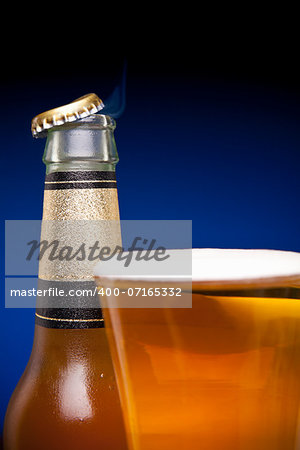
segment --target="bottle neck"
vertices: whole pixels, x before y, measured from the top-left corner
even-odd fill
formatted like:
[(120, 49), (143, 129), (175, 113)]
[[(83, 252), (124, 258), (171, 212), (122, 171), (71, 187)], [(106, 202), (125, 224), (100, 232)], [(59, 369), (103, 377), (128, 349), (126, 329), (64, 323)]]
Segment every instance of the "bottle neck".
[(115, 167), (118, 161), (118, 156), (114, 137), (115, 121), (108, 116), (100, 115), (92, 115), (84, 119), (52, 128), (48, 133), (43, 160), (46, 165), (46, 173), (43, 215), (43, 220), (119, 220), (119, 213), (115, 174)]
[(46, 165), (46, 174), (61, 171), (114, 171), (118, 160), (118, 156), (114, 137), (115, 121), (108, 116), (100, 115), (92, 115), (87, 118), (50, 129), (48, 135), (43, 160)]
[[(97, 296), (87, 297), (70, 296), (68, 292), (79, 292), (91, 288), (93, 281), (93, 269), (97, 262), (97, 255), (102, 247), (114, 248), (121, 243), (118, 201), (115, 174), (115, 168), (118, 158), (113, 132), (115, 125), (113, 120), (106, 116), (95, 115), (73, 123), (53, 128), (49, 131), (43, 160), (47, 166), (45, 185), (41, 241), (46, 243), (47, 247), (39, 263), (39, 283), (46, 293), (48, 288), (52, 297), (41, 298), (36, 315), (36, 323), (49, 328), (91, 328), (104, 326)], [(52, 293), (61, 289), (65, 291), (63, 298), (53, 298)], [(90, 249), (95, 249), (91, 258)]]

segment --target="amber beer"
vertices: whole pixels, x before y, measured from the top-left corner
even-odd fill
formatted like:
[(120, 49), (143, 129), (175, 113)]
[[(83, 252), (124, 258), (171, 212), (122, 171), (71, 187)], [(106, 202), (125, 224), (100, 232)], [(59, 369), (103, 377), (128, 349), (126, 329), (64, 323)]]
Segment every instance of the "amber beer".
[[(152, 308), (142, 307), (124, 307), (124, 295), (117, 298), (106, 297), (105, 317), (124, 408), (126, 412), (126, 424), (131, 450), (173, 449), (200, 450), (295, 450), (300, 444), (300, 254), (290, 252), (251, 250), (204, 250), (193, 250), (192, 308), (170, 307), (170, 302), (162, 298), (161, 307)], [(133, 276), (103, 275), (100, 265), (96, 272), (97, 284), (112, 288), (111, 293), (127, 290), (132, 296), (132, 288), (144, 286), (154, 289), (168, 286), (181, 287), (183, 295), (191, 295), (185, 289), (185, 284), (178, 280), (139, 278)]]
[[(127, 446), (120, 401), (101, 311), (90, 299), (78, 296), (66, 300), (63, 307), (52, 304), (60, 299), (42, 299), (44, 303), (38, 304), (32, 353), (27, 366), (11, 398), (6, 414), (4, 430), (4, 450), (49, 450), (59, 449), (82, 450), (126, 450)], [(101, 223), (111, 221), (118, 224), (119, 216), (115, 169), (118, 158), (113, 136), (114, 120), (107, 116), (93, 114), (102, 108), (100, 100), (94, 93), (69, 104), (42, 114), (34, 118), (32, 132), (36, 135), (48, 133), (44, 159), (47, 169), (45, 184), (42, 230), (42, 240), (57, 241), (73, 246), (78, 243), (89, 246), (86, 242), (99, 240), (99, 245), (110, 245), (119, 243), (120, 235), (111, 233), (107, 226), (101, 227)], [(42, 258), (39, 265), (39, 284), (55, 292), (57, 285), (67, 293), (70, 288), (77, 292), (84, 287), (94, 289), (92, 270), (87, 260), (81, 261), (73, 258), (69, 265), (56, 259)]]

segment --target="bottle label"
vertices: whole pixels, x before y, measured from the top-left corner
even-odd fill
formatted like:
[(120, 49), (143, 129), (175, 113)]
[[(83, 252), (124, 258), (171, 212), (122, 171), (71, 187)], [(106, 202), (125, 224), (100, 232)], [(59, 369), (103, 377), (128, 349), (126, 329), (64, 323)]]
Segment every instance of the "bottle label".
[(45, 280), (38, 278), (38, 289), (44, 294), (36, 298), (36, 323), (47, 328), (73, 329), (84, 328), (100, 328), (104, 327), (104, 323), (100, 301), (94, 280), (82, 281)]
[(64, 329), (76, 329), (99, 328), (104, 328), (104, 321), (101, 309), (87, 309), (75, 308), (59, 309), (55, 308), (53, 309), (49, 308), (41, 309), (40, 308), (36, 310), (35, 317), (35, 321), (38, 325), (49, 328)]
[[(55, 295), (56, 292), (66, 292), (67, 288), (74, 292), (83, 292), (83, 284), (90, 283), (90, 286), (84, 288), (87, 291), (97, 292), (92, 281), (88, 282), (71, 282), (72, 289), (70, 289), (70, 285), (66, 288), (62, 289), (57, 287), (56, 282), (38, 279), (39, 289), (41, 289), (41, 284), (48, 283), (47, 292), (53, 291), (51, 297), (46, 294), (37, 299), (37, 305), (35, 315), (36, 323), (47, 328), (63, 328), (67, 329), (94, 328), (104, 328), (104, 323), (100, 301), (96, 294), (93, 296), (88, 297), (77, 295), (71, 298), (72, 301), (68, 304), (68, 298), (63, 296), (63, 301), (60, 301), (61, 297)], [(77, 288), (80, 283), (80, 289)]]
[(46, 175), (44, 195), (43, 220), (119, 220), (119, 213), (115, 172), (111, 171), (73, 171), (71, 172), (56, 172)]
[[(47, 175), (45, 182), (43, 217), (41, 240), (49, 243), (61, 240), (66, 248), (90, 248), (96, 241), (100, 247), (106, 245), (113, 247), (121, 244), (121, 237), (119, 225), (119, 213), (115, 171), (69, 171), (67, 172), (55, 172)], [(41, 258), (39, 265), (39, 289), (43, 289), (45, 295), (39, 298), (36, 311), (36, 324), (50, 328), (63, 328), (68, 329), (105, 327), (102, 313), (93, 278), (93, 266), (97, 263), (78, 257), (69, 261), (53, 258)]]
[(56, 172), (46, 175), (45, 184), (45, 190), (70, 189), (79, 189), (116, 188), (116, 179), (115, 172), (111, 171), (71, 171), (69, 172)]

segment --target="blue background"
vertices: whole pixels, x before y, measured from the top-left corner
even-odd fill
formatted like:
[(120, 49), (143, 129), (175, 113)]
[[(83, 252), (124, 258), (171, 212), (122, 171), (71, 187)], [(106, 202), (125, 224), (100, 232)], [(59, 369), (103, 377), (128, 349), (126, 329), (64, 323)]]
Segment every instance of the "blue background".
[[(219, 42), (218, 51), (192, 49), (190, 55), (179, 49), (173, 52), (166, 48), (158, 54), (156, 50), (126, 54), (127, 63), (126, 108), (117, 121), (115, 136), (120, 158), (117, 170), (121, 219), (193, 219), (193, 247), (265, 248), (300, 251), (299, 167), (300, 163), (300, 95), (297, 59), (273, 46), (273, 51), (252, 51), (251, 44), (242, 51), (230, 51)], [(30, 120), (38, 113), (68, 102), (88, 92), (95, 92), (105, 100), (119, 81), (124, 55), (110, 54), (92, 65), (81, 64), (80, 58), (65, 58), (63, 62), (35, 60), (24, 66), (7, 66), (1, 81), (1, 203), (2, 225), (1, 241), (2, 249), (2, 301), (0, 311), (1, 372), (0, 423), (1, 427), (9, 398), (28, 361), (32, 344), (34, 325), (34, 310), (4, 309), (4, 219), (40, 219), (42, 214), (43, 183), (45, 170), (42, 160), (45, 139), (33, 140), (30, 131)]]

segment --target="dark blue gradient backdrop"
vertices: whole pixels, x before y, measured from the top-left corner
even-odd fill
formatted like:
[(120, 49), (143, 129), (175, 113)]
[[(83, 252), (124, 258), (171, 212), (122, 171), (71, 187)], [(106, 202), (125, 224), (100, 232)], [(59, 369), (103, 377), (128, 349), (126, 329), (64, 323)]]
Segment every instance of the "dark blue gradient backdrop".
[[(240, 64), (232, 65), (229, 71), (221, 64), (209, 70), (209, 62), (202, 66), (187, 65), (176, 71), (176, 63), (147, 62), (139, 63), (139, 58), (127, 58), (126, 108), (117, 122), (115, 136), (120, 158), (117, 171), (121, 219), (193, 219), (193, 247), (250, 248), (264, 248), (300, 251), (299, 167), (300, 163), (300, 94), (298, 83), (290, 83), (288, 75), (283, 80), (272, 77), (273, 69), (262, 71), (258, 63), (256, 72), (249, 72), (246, 65), (240, 73)], [(0, 419), (2, 424), (8, 400), (27, 363), (31, 350), (34, 326), (34, 310), (10, 310), (4, 308), (4, 219), (40, 219), (42, 214), (43, 183), (45, 170), (42, 159), (45, 140), (35, 140), (31, 137), (30, 124), (32, 117), (41, 112), (68, 102), (88, 92), (96, 92), (102, 99), (109, 95), (117, 81), (121, 63), (108, 61), (107, 65), (94, 70), (89, 76), (72, 75), (72, 70), (59, 73), (38, 71), (12, 78), (9, 73), (1, 85), (1, 145), (2, 283), (1, 326)]]

